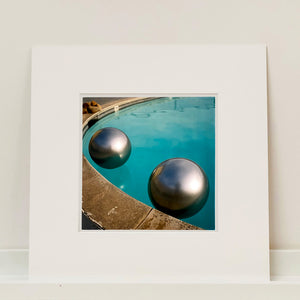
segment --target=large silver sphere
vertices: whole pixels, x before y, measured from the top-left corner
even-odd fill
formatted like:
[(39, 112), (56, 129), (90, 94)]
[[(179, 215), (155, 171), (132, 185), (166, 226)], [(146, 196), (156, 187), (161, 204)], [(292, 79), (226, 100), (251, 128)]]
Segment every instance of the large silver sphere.
[(148, 188), (149, 196), (154, 206), (161, 211), (178, 218), (186, 218), (191, 216), (198, 212), (204, 205), (208, 197), (209, 189), (209, 185), (207, 177), (205, 173), (201, 167), (192, 161), (184, 158), (174, 158), (165, 161), (158, 165), (153, 171), (149, 179)]
[(125, 133), (119, 129), (110, 127), (106, 127), (96, 132), (92, 137), (89, 143), (89, 152), (93, 160), (100, 166), (104, 168), (110, 169), (118, 167), (124, 164), (128, 159), (130, 155), (131, 151), (131, 144), (129, 139)]

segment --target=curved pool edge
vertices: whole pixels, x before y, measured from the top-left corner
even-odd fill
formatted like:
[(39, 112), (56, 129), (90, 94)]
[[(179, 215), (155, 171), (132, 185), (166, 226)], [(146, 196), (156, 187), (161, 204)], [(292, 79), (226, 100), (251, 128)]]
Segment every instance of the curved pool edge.
[(158, 97), (143, 97), (145, 98), (138, 97), (134, 97), (136, 98), (132, 98), (124, 100), (120, 100), (119, 102), (115, 102), (114, 104), (103, 108), (99, 111), (95, 113), (90, 116), (84, 121), (82, 125), (82, 128), (83, 136), (89, 127), (89, 123), (94, 120), (99, 120), (108, 115), (114, 112), (116, 107), (119, 110), (136, 104), (150, 101), (154, 99), (158, 99)]
[[(82, 209), (84, 214), (93, 222), (104, 229), (108, 229), (123, 230), (128, 229), (159, 230), (201, 230), (201, 228), (192, 225), (161, 212), (130, 196), (114, 185), (99, 173), (88, 161), (86, 157), (82, 154)], [(111, 105), (92, 115), (85, 120), (82, 125), (83, 135), (89, 127), (90, 121), (99, 120), (115, 111), (116, 106), (120, 109), (136, 104), (153, 100), (158, 98), (148, 97), (146, 98), (133, 98), (129, 100), (121, 101), (117, 104)]]

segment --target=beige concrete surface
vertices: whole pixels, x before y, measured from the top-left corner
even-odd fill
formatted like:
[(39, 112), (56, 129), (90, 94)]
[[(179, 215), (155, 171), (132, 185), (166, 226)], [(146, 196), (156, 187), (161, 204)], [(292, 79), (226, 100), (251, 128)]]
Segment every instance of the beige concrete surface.
[(186, 230), (197, 230), (198, 228), (189, 224), (160, 212), (131, 197), (119, 189), (108, 181), (92, 167), (83, 155), (82, 178), (82, 207), (84, 212), (91, 220), (105, 229), (117, 229), (121, 230), (130, 229), (161, 230), (177, 230), (181, 229)]

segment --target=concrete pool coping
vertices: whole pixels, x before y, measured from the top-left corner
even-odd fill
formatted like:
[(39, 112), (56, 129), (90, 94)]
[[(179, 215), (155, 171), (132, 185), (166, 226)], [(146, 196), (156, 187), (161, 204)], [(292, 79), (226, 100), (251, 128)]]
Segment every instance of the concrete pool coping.
[[(84, 216), (97, 225), (101, 229), (110, 229), (127, 230), (133, 229), (156, 230), (201, 230), (201, 228), (189, 224), (157, 210), (130, 196), (114, 185), (99, 173), (88, 161), (84, 155), (82, 157), (82, 209)], [(112, 113), (132, 105), (157, 99), (159, 97), (137, 97), (135, 98), (126, 98), (105, 107), (100, 111), (93, 114), (84, 120), (82, 125), (83, 135), (95, 122)]]

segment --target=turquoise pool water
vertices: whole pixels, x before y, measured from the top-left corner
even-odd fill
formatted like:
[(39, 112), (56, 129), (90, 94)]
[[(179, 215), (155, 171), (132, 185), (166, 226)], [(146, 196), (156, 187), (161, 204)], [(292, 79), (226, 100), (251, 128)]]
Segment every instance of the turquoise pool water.
[[(210, 187), (208, 200), (202, 209), (193, 216), (182, 220), (207, 230), (215, 230), (215, 97), (173, 97), (171, 98), (159, 98), (152, 101), (134, 105), (107, 116), (95, 123), (85, 134), (83, 138), (83, 153), (96, 170), (116, 186), (131, 196), (144, 203), (153, 207), (148, 195), (147, 189), (149, 176), (155, 167), (163, 161), (170, 158), (181, 157), (192, 160), (201, 166), (207, 175)], [(90, 156), (88, 148), (90, 139), (95, 132), (104, 127), (115, 127), (125, 132), (131, 141), (132, 151), (128, 161), (121, 167), (114, 169), (105, 169), (98, 166)]]

